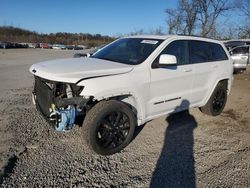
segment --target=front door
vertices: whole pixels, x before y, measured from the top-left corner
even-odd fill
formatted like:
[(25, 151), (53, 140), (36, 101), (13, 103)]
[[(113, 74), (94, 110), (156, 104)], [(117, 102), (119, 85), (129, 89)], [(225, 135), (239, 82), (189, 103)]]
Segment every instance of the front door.
[[(190, 95), (193, 83), (194, 76), (194, 72), (192, 64), (189, 64), (189, 60), (188, 41), (182, 40), (176, 40), (167, 45), (167, 46), (160, 54), (152, 64), (151, 74), (150, 93), (150, 99), (147, 106), (147, 117), (153, 117), (157, 115), (164, 114), (173, 111), (178, 111), (182, 109), (186, 109), (190, 104)], [(159, 56), (162, 54), (167, 54), (174, 55), (177, 60), (177, 65), (165, 65), (163, 66), (159, 65)]]

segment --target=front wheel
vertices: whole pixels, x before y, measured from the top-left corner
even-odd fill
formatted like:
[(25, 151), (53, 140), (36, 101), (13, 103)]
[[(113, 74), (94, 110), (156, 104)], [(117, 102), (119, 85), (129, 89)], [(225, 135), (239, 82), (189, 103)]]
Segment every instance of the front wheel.
[(116, 153), (120, 151), (127, 146), (133, 137), (136, 124), (136, 119), (134, 114), (130, 108), (125, 104), (121, 102), (113, 100), (108, 101), (102, 101), (93, 106), (86, 116), (83, 125), (83, 129), (86, 141), (90, 149), (99, 154), (104, 155), (110, 155)]
[(200, 107), (201, 112), (202, 112), (208, 115), (215, 116), (220, 115), (223, 110), (225, 106), (227, 99), (227, 86), (226, 82), (219, 82), (205, 106)]

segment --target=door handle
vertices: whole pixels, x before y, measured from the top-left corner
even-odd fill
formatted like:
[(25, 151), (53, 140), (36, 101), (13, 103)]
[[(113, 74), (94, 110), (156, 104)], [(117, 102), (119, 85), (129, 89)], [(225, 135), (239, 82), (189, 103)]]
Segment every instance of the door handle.
[(193, 70), (191, 69), (185, 69), (182, 71), (187, 72), (191, 72)]

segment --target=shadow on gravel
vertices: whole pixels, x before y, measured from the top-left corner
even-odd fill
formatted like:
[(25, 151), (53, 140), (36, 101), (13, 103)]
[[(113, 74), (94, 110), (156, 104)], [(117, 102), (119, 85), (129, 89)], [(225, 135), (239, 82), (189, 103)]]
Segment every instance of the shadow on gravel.
[[(152, 176), (150, 187), (155, 188), (162, 187), (190, 187), (188, 188), (196, 187), (195, 178), (195, 172), (193, 150), (194, 139), (193, 136), (193, 130), (197, 127), (197, 123), (194, 117), (188, 111), (181, 112), (168, 116), (166, 120), (168, 122), (168, 126), (165, 135), (165, 139), (163, 148), (155, 169)], [(187, 100), (183, 100), (181, 105), (188, 105), (189, 107), (189, 102)]]
[(144, 128), (146, 124), (142, 124), (144, 125), (137, 126), (136, 125), (135, 130), (132, 141), (136, 138), (143, 129)]
[(1, 186), (3, 182), (6, 177), (13, 172), (15, 166), (17, 161), (17, 157), (18, 156), (14, 155), (10, 158), (9, 157), (8, 163), (4, 168), (4, 170), (0, 177), (0, 184)]

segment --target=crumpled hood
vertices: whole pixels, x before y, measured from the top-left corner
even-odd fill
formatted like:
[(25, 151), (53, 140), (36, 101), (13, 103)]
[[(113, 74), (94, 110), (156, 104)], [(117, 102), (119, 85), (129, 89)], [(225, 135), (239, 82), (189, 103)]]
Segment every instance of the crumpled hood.
[(43, 62), (32, 65), (29, 70), (32, 74), (46, 79), (55, 81), (73, 83), (77, 83), (79, 80), (91, 77), (105, 76), (118, 74), (130, 72), (133, 68), (133, 66), (115, 62), (104, 60), (93, 58), (69, 58), (67, 59), (60, 59), (48, 61)]

